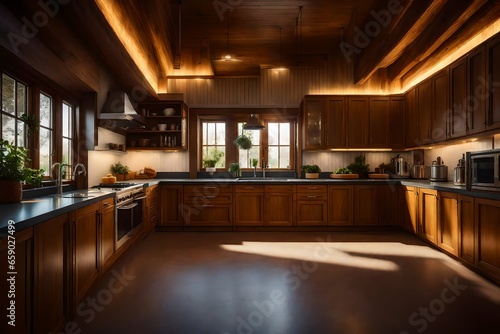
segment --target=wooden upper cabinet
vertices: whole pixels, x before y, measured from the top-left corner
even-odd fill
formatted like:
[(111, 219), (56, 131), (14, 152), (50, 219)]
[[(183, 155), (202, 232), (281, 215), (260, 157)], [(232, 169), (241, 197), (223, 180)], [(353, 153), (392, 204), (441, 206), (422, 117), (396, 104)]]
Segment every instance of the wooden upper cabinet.
[(418, 121), (417, 96), (417, 88), (413, 88), (406, 93), (405, 97), (406, 101), (405, 122), (405, 147), (411, 147), (418, 146), (419, 139), (418, 141), (419, 134)]
[(347, 99), (347, 121), (348, 143), (348, 147), (353, 148), (364, 148), (369, 147), (369, 96), (349, 96)]
[(448, 122), (448, 111), (449, 89), (448, 90), (449, 81), (448, 70), (446, 69), (432, 76), (432, 112), (431, 135), (430, 139), (434, 142), (440, 142), (446, 140), (448, 136), (448, 130), (447, 126)]
[(405, 114), (406, 105), (405, 96), (395, 96), (390, 98), (390, 128), (389, 143), (389, 147), (394, 148), (405, 148), (405, 124), (406, 112)]
[(341, 96), (332, 96), (326, 98), (325, 128), (324, 126), (325, 136), (326, 148), (345, 148), (347, 145), (346, 120), (345, 98)]
[(325, 101), (324, 97), (305, 97), (303, 103), (303, 129), (304, 149), (324, 149), (324, 131), (323, 129), (324, 125)]
[[(431, 143), (432, 114), (432, 89), (431, 80), (426, 80), (420, 84), (417, 88), (417, 114), (418, 124), (418, 132), (417, 141), (414, 146), (418, 146), (427, 144)], [(410, 125), (414, 123), (410, 123)]]
[(369, 98), (369, 137), (370, 147), (377, 148), (385, 148), (390, 147), (391, 121), (390, 98), (386, 96), (374, 97), (373, 96)]
[(450, 66), (450, 109), (449, 138), (455, 138), (465, 136), (467, 133), (467, 84), (466, 80), (467, 74), (467, 65), (465, 59), (463, 59)]
[(498, 61), (500, 58), (500, 37), (496, 37), (490, 42), (486, 44), (486, 49), (487, 79), (488, 86), (486, 90), (487, 100), (487, 115), (486, 130), (490, 130), (500, 128), (500, 62)]
[(468, 109), (467, 111), (468, 115), (467, 124), (469, 134), (474, 134), (485, 131), (486, 125), (487, 92), (486, 75), (485, 46), (480, 46), (467, 57), (467, 96), (468, 96), (466, 104)]

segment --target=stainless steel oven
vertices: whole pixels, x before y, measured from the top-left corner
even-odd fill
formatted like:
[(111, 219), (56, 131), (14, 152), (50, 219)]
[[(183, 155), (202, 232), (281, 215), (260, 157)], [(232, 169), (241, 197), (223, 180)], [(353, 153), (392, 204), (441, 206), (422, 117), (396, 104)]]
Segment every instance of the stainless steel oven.
[(500, 191), (500, 149), (492, 150), (473, 152), (467, 152), (466, 158), (468, 171), (467, 172), (467, 190), (474, 190)]

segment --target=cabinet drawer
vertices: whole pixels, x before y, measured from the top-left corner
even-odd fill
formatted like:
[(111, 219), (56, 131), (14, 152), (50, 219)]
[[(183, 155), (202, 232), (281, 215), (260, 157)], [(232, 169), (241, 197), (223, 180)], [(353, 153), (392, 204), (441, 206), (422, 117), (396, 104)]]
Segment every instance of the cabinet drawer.
[(184, 194), (190, 194), (196, 196), (213, 196), (222, 193), (232, 193), (232, 186), (228, 185), (220, 184), (222, 185), (214, 184), (200, 184), (198, 185), (190, 185), (184, 186)]
[(267, 192), (278, 193), (293, 192), (294, 190), (294, 186), (292, 185), (265, 185), (264, 187), (264, 191)]
[(104, 210), (111, 208), (114, 208), (115, 203), (115, 199), (112, 197), (110, 198), (108, 198), (101, 201), (103, 211)]
[(322, 193), (322, 192), (326, 193), (327, 191), (327, 185), (297, 185), (297, 193), (304, 192), (313, 192)]
[(328, 197), (327, 194), (328, 193), (316, 193), (311, 192), (309, 193), (297, 193), (296, 198), (298, 200), (324, 200), (326, 201)]
[(201, 195), (185, 194), (184, 197), (184, 203), (188, 205), (194, 205), (218, 203), (232, 203), (232, 199), (233, 195), (232, 193), (220, 193), (216, 195)]
[(234, 187), (236, 193), (243, 192), (263, 192), (264, 188), (264, 186), (260, 185), (239, 185)]
[(188, 207), (186, 213), (186, 226), (232, 226), (233, 208), (232, 204), (207, 204), (197, 207)]

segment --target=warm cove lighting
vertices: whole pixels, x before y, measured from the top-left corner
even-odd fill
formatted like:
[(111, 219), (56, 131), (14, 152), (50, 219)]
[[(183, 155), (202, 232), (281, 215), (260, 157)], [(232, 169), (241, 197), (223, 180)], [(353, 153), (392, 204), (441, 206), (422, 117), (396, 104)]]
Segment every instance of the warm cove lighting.
[(148, 62), (148, 55), (145, 49), (142, 47), (137, 39), (130, 35), (130, 28), (127, 23), (128, 22), (127, 18), (121, 16), (121, 7), (113, 1), (105, 0), (95, 0), (96, 3), (111, 27), (117, 36), (129, 55), (155, 91), (158, 91), (159, 84), (158, 80), (157, 69), (150, 66)]

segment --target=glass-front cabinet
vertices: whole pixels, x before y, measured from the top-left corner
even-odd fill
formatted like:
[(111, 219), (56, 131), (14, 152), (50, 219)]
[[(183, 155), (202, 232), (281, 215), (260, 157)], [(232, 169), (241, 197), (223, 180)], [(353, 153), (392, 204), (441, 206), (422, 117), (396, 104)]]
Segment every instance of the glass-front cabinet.
[(158, 101), (141, 102), (138, 107), (139, 112), (144, 116), (145, 122), (145, 129), (140, 129), (130, 130), (127, 132), (126, 139), (127, 150), (187, 150), (187, 127), (188, 107), (183, 101)]
[(319, 149), (323, 148), (324, 142), (322, 124), (324, 109), (324, 97), (305, 97), (303, 103), (303, 108), (304, 124), (303, 128), (304, 134), (304, 149)]

